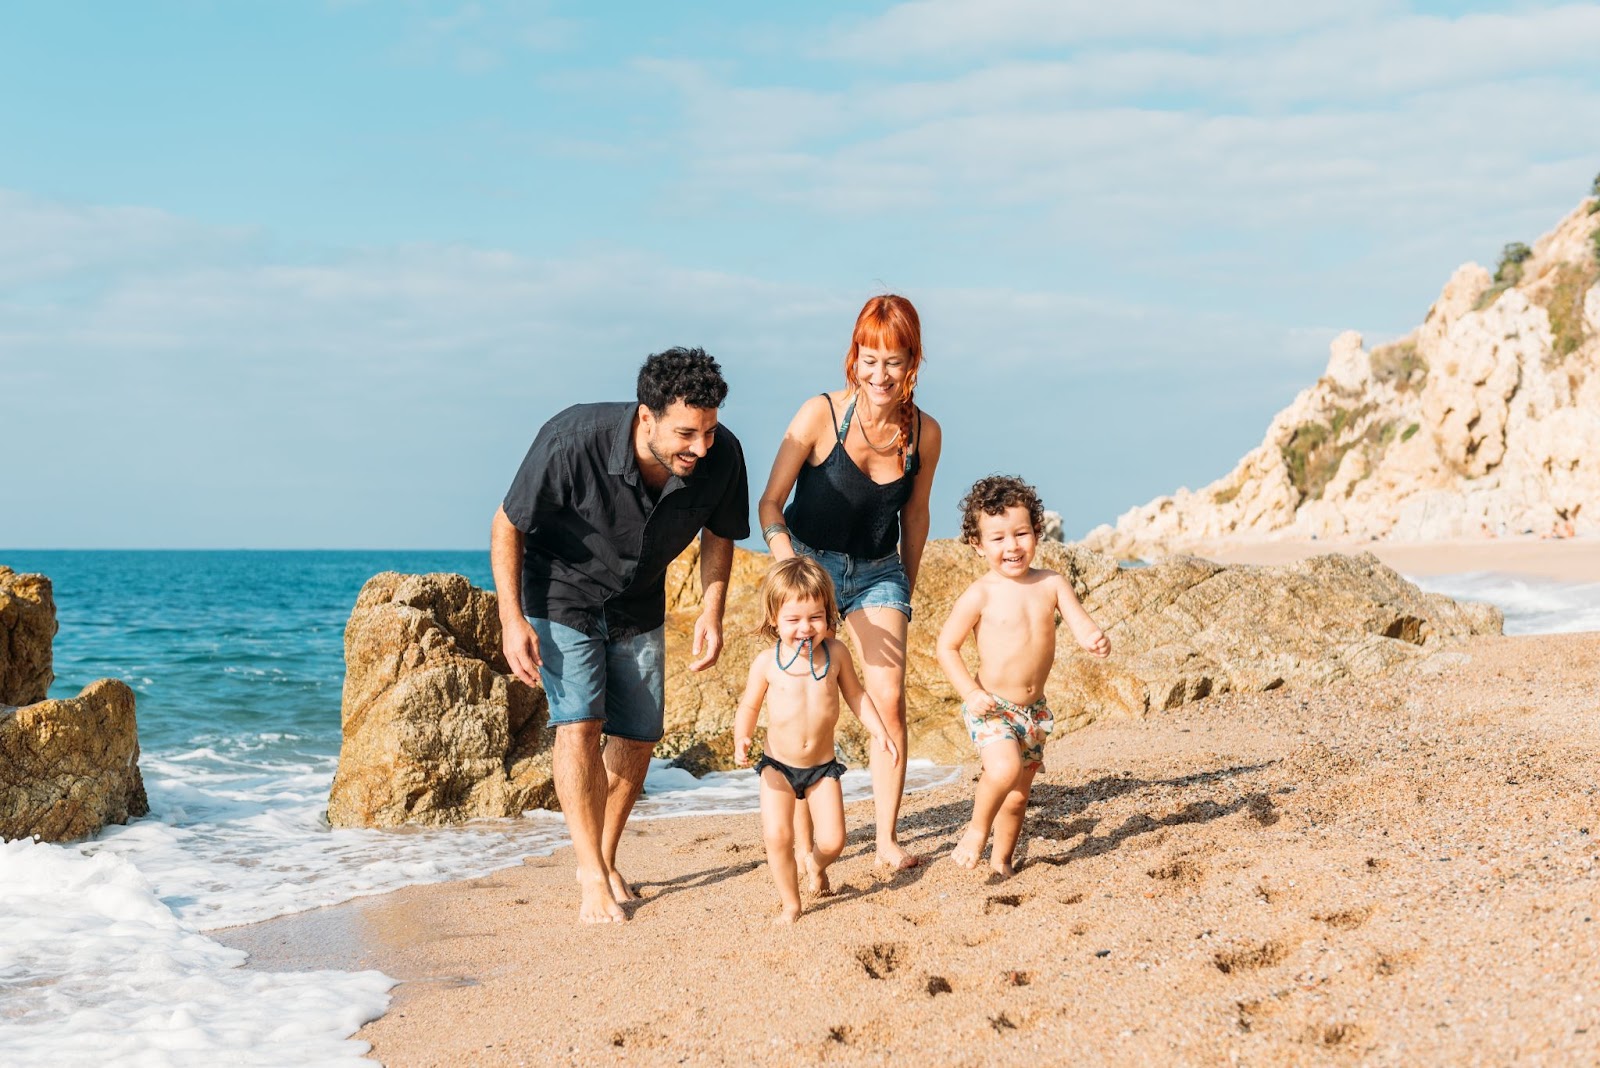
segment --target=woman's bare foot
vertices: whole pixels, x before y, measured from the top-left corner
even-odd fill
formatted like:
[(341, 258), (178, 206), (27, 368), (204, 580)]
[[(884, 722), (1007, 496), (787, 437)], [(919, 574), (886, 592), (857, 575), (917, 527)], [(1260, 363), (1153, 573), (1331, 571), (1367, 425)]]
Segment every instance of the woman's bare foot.
[(813, 853), (805, 858), (803, 870), (807, 873), (807, 890), (814, 896), (828, 896), (832, 894), (831, 884), (825, 867), (820, 864)]
[(888, 868), (892, 870), (903, 870), (918, 866), (921, 862), (919, 857), (906, 851), (897, 842), (878, 842), (873, 866)]
[(798, 904), (793, 906), (784, 906), (781, 911), (778, 917), (773, 920), (773, 924), (781, 926), (790, 925), (797, 921), (801, 913), (801, 908)]
[(987, 836), (979, 828), (969, 827), (951, 852), (951, 860), (959, 866), (968, 869), (975, 869), (979, 862)]
[(613, 896), (606, 878), (598, 876), (587, 879), (580, 874), (581, 897), (579, 922), (591, 924), (622, 922), (628, 918)]
[(619, 902), (638, 900), (638, 896), (622, 875), (613, 869), (609, 874), (609, 884), (614, 899)]

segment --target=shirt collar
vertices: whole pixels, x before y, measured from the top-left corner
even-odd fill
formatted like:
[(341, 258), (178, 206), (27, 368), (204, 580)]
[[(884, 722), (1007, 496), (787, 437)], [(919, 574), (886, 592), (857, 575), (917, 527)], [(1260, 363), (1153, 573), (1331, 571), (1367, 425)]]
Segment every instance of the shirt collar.
[(621, 476), (631, 482), (638, 482), (638, 469), (633, 449), (634, 421), (637, 404), (624, 404), (624, 411), (611, 450), (608, 465), (609, 473)]

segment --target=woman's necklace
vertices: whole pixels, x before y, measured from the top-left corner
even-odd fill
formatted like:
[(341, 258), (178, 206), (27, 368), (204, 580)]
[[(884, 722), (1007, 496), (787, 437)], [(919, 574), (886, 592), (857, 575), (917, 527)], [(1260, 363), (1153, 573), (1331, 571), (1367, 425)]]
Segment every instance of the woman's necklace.
[(797, 662), (802, 649), (808, 651), (808, 670), (814, 680), (820, 681), (826, 678), (831, 667), (831, 656), (825, 642), (823, 647), (824, 655), (824, 663), (821, 675), (816, 672), (814, 642), (810, 639), (806, 639), (797, 645), (788, 663), (784, 663), (781, 655), (782, 645), (781, 639), (775, 643), (775, 661), (780, 670), (785, 672)]
[(881, 454), (885, 454), (895, 450), (901, 435), (901, 429), (898, 425), (887, 443), (881, 446), (872, 441), (866, 430), (864, 419), (858, 419), (856, 422), (861, 431), (862, 438), (871, 449)]

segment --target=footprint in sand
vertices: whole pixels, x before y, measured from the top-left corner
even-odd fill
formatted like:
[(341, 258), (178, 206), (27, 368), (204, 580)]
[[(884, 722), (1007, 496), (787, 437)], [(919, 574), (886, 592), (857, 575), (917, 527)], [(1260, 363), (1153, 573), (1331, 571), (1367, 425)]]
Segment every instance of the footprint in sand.
[(907, 949), (902, 943), (881, 942), (856, 950), (855, 955), (858, 962), (869, 977), (873, 979), (883, 979), (895, 973), (907, 958)]
[(1284, 940), (1272, 939), (1257, 945), (1219, 951), (1213, 956), (1213, 962), (1219, 971), (1229, 975), (1252, 971), (1279, 964), (1289, 955), (1291, 948)]

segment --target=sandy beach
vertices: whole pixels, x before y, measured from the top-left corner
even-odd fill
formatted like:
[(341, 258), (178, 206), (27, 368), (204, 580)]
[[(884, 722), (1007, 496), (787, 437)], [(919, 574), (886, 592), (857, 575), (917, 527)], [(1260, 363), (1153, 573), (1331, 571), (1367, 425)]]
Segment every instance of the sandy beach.
[(1504, 538), (1425, 543), (1264, 540), (1220, 542), (1191, 548), (1189, 553), (1227, 564), (1282, 565), (1330, 552), (1350, 554), (1371, 552), (1388, 565), (1407, 575), (1435, 575), (1491, 572), (1580, 583), (1600, 582), (1600, 539), (1586, 538), (1560, 539)]
[(908, 797), (905, 838), (931, 862), (895, 876), (870, 870), (869, 803), (850, 806), (851, 843), (835, 872), (836, 895), (814, 900), (792, 930), (771, 927), (776, 905), (754, 815), (636, 822), (624, 847), (625, 870), (643, 889), (626, 925), (580, 928), (568, 850), (478, 880), (418, 887), (216, 934), (265, 969), (378, 968), (402, 980), (388, 1014), (360, 1031), (385, 1065), (862, 1063), (1047, 1064), (1593, 1063), (1600, 1058), (1600, 820), (1592, 771), (1600, 751), (1600, 635), (1474, 639), (1444, 671), (1320, 689), (1220, 696), (1139, 721), (1101, 722), (1052, 742), (1025, 826), (1019, 875), (1001, 884), (946, 859), (970, 808), (970, 779)]

